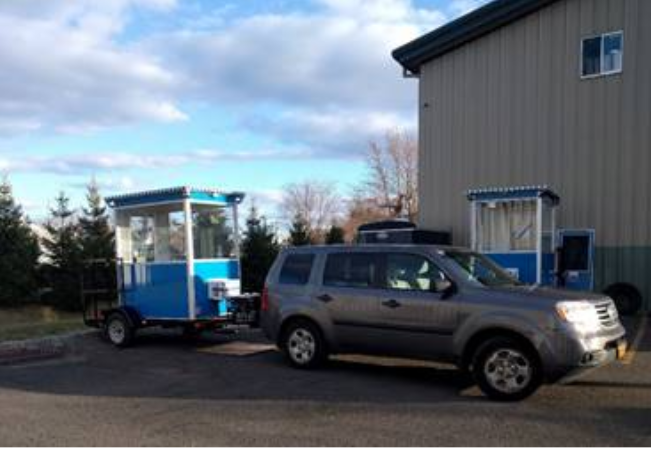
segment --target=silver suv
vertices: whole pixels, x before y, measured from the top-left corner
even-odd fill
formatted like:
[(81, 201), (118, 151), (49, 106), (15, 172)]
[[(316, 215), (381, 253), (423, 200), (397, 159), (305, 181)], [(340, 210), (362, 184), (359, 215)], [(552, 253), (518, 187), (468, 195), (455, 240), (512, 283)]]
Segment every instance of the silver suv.
[(559, 290), (521, 284), (485, 256), (464, 249), (426, 246), (373, 246), (290, 247), (279, 255), (268, 275), (262, 302), (262, 326), (267, 336), (279, 345), (291, 365), (298, 368), (315, 368), (334, 353), (362, 353), (450, 362), (472, 373), (481, 390), (493, 400), (520, 400), (532, 394), (544, 382), (554, 382), (584, 370), (597, 367), (622, 357), (626, 349), (625, 333), (611, 298), (588, 293)]

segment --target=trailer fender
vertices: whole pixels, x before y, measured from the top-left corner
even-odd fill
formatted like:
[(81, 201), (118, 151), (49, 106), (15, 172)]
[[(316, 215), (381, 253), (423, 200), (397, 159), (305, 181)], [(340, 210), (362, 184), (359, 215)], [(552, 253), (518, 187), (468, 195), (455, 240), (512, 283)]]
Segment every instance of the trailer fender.
[(105, 312), (104, 316), (105, 322), (108, 317), (114, 313), (118, 313), (124, 316), (131, 326), (131, 327), (136, 328), (141, 327), (143, 321), (140, 315), (137, 310), (132, 307), (127, 306), (120, 307), (108, 310)]

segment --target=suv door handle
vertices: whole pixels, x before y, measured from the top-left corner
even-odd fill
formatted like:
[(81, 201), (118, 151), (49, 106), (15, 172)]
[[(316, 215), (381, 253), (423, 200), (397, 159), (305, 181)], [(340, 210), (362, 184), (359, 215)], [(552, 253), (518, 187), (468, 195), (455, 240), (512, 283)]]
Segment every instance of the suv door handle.
[(317, 295), (317, 299), (322, 302), (327, 303), (328, 303), (334, 300), (334, 298), (328, 294), (323, 294), (318, 296)]
[(390, 300), (382, 302), (382, 305), (389, 308), (394, 309), (401, 307), (401, 303), (393, 299)]

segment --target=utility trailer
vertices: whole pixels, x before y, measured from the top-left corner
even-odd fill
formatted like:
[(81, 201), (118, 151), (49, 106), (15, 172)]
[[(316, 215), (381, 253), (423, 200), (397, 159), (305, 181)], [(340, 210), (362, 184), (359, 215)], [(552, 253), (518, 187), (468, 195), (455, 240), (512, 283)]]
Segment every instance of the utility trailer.
[(131, 344), (138, 329), (155, 326), (182, 328), (186, 334), (194, 335), (206, 329), (214, 330), (258, 325), (260, 298), (258, 294), (241, 293), (239, 251), (238, 206), (244, 198), (243, 193), (185, 187), (178, 187), (114, 196), (106, 198), (107, 205), (113, 210), (116, 233), (115, 245), (117, 257), (115, 261), (93, 261), (86, 265), (82, 278), (82, 293), (84, 309), (84, 319), (87, 325), (104, 329), (109, 340), (118, 347), (125, 347)]

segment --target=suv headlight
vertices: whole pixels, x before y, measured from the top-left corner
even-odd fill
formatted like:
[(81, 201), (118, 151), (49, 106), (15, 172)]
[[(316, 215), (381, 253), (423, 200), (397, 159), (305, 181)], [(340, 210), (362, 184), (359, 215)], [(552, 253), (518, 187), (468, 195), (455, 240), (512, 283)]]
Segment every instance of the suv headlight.
[(593, 304), (586, 301), (574, 301), (570, 302), (561, 302), (557, 303), (556, 308), (557, 313), (560, 319), (570, 324), (578, 330), (585, 332), (594, 331), (598, 330), (600, 326), (600, 321), (596, 309)]

